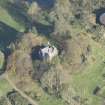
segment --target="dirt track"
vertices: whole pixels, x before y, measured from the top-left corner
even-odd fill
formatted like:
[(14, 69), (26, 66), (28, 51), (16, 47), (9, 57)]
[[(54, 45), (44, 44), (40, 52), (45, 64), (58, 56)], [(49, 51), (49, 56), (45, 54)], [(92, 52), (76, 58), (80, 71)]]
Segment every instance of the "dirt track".
[(28, 96), (23, 92), (14, 85), (16, 84), (13, 84), (13, 83), (9, 78), (7, 74), (2, 76), (5, 77), (5, 78), (13, 88), (14, 89), (23, 97), (29, 101), (30, 103), (30, 104), (34, 105), (38, 105), (38, 103), (30, 97)]

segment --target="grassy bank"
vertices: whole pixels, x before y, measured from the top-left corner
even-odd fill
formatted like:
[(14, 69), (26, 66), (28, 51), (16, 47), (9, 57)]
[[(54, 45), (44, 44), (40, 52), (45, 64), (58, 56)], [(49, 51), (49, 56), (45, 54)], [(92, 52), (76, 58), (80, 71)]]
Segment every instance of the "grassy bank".
[(12, 89), (8, 82), (4, 79), (0, 79), (0, 97), (6, 95), (8, 91), (10, 91)]

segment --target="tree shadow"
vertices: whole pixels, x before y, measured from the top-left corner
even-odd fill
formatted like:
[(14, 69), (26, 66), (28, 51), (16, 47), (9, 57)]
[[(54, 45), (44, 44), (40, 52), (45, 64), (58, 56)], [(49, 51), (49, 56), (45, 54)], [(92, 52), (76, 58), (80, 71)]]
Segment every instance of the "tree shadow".
[(16, 3), (9, 2), (6, 4), (9, 4), (3, 7), (4, 8), (5, 8), (11, 17), (17, 22), (25, 28), (27, 28), (27, 27), (29, 23), (29, 19), (27, 15), (23, 9), (19, 7)]
[(54, 32), (54, 25), (53, 24), (51, 25), (44, 25), (40, 23), (36, 22), (34, 22), (33, 25), (34, 26), (36, 27), (38, 33), (44, 35), (48, 36), (50, 34), (53, 32)]
[(42, 60), (42, 58), (40, 54), (39, 53), (41, 48), (44, 48), (44, 45), (38, 45), (32, 48), (32, 53), (31, 54), (32, 60)]
[(97, 14), (96, 15), (96, 23), (101, 24), (100, 20), (100, 16), (104, 13), (105, 13), (105, 8), (99, 8), (101, 9), (96, 9), (93, 13)]
[[(19, 32), (9, 26), (2, 22), (0, 22), (0, 50), (2, 50), (5, 56), (5, 59), (9, 58), (8, 57), (12, 52), (13, 51), (9, 48), (8, 47), (11, 42), (16, 43), (14, 42), (18, 39), (16, 38), (19, 38), (18, 33)], [(7, 61), (4, 63), (4, 66), (0, 73), (0, 74), (4, 73), (6, 69)]]
[(46, 9), (50, 9), (54, 7), (55, 1), (56, 0), (33, 0), (36, 1), (41, 8)]
[(9, 53), (9, 49), (7, 49), (7, 47), (11, 42), (15, 42), (18, 37), (17, 35), (18, 31), (17, 31), (11, 27), (2, 22), (0, 22), (0, 47), (2, 47), (2, 48), (5, 52), (6, 54)]
[(9, 2), (7, 7), (6, 5), (6, 8), (8, 12), (12, 17), (13, 19), (23, 25), (24, 25), (26, 30), (25, 29), (26, 32), (30, 30), (28, 29), (31, 29), (34, 25), (36, 28), (38, 33), (43, 35), (47, 35), (46, 36), (53, 32), (54, 30), (54, 25), (53, 24), (51, 25), (44, 25), (36, 21), (32, 21), (30, 17), (22, 10), (16, 5), (17, 4), (11, 3)]

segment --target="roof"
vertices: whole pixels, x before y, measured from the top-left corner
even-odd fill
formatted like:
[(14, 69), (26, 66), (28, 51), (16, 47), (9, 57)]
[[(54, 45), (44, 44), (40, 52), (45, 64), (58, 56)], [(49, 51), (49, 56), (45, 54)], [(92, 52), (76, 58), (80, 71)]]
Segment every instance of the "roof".
[(101, 24), (105, 25), (105, 13), (104, 13), (100, 16), (100, 20)]
[(58, 52), (58, 51), (56, 47), (54, 46), (46, 46), (46, 47), (41, 49), (42, 57), (45, 57), (47, 53), (47, 55), (48, 55), (50, 60), (59, 53)]

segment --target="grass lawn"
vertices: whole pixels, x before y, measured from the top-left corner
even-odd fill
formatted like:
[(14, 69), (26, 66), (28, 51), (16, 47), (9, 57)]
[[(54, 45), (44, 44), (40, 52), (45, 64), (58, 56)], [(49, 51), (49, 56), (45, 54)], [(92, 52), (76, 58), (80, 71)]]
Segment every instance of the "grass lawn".
[(71, 85), (74, 90), (75, 88), (76, 94), (74, 95), (79, 96), (83, 97), (81, 98), (86, 98), (88, 99), (87, 104), (90, 105), (102, 105), (103, 99), (100, 97), (93, 94), (94, 89), (98, 86), (101, 87), (103, 87), (105, 84), (105, 78), (101, 75), (103, 75), (104, 72), (105, 74), (105, 64), (103, 63), (105, 60), (105, 49), (103, 48), (101, 48), (101, 46), (93, 41), (90, 41), (90, 42), (92, 46), (92, 55), (95, 59), (95, 61), (90, 64), (86, 65), (86, 66), (83, 72), (76, 74), (71, 76), (72, 80), (70, 81), (70, 85)]
[(6, 95), (6, 93), (12, 89), (8, 82), (4, 79), (1, 79), (0, 82), (0, 97)]
[(65, 104), (61, 99), (57, 99), (57, 98), (52, 96), (46, 95), (46, 92), (44, 97), (44, 94), (43, 97), (40, 98), (39, 105), (65, 105)]

